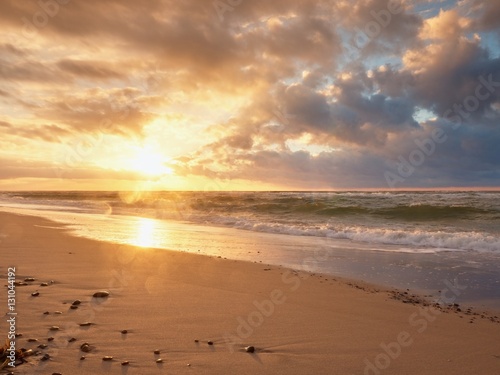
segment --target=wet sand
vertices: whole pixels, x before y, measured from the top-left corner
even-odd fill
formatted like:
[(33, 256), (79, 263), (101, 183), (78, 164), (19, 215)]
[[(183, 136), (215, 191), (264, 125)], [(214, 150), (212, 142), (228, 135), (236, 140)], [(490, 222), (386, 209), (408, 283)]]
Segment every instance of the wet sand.
[[(457, 303), (462, 286), (451, 280), (443, 286), (439, 306), (410, 291), (385, 290), (379, 287), (350, 280), (278, 267), (193, 254), (112, 244), (70, 236), (63, 226), (41, 218), (0, 213), (1, 284), (7, 284), (7, 267), (15, 267), (18, 283), (30, 277), (36, 279), (16, 288), (16, 315), (17, 348), (32, 349), (36, 354), (26, 357), (27, 362), (15, 368), (14, 374), (159, 374), (163, 373), (190, 374), (423, 374), (498, 374), (500, 370), (500, 324), (494, 311), (469, 310)], [(0, 294), (0, 304), (7, 313), (7, 288)], [(97, 291), (109, 291), (109, 298), (92, 298)], [(0, 326), (7, 336), (8, 326), (6, 315)], [(70, 307), (75, 300), (81, 300), (76, 309)], [(248, 346), (254, 346), (254, 353), (245, 352)], [(88, 351), (80, 350), (86, 342)], [(44, 353), (49, 355), (47, 360), (42, 360)], [(111, 355), (112, 361), (102, 360)]]

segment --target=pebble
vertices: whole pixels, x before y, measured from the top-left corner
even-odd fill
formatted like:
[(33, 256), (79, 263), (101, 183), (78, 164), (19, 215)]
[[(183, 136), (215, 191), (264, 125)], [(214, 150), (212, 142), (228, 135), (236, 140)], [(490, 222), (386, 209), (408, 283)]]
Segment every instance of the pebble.
[(49, 330), (54, 331), (58, 331), (60, 328), (57, 326), (53, 326), (49, 328)]
[(16, 333), (15, 335), (16, 339), (17, 337), (21, 337), (24, 335), (21, 333)]
[(94, 298), (104, 298), (108, 297), (110, 293), (107, 291), (98, 291), (100, 292), (95, 292), (93, 295)]
[(70, 309), (76, 309), (79, 307), (76, 305), (72, 305), (71, 304)]
[(34, 338), (30, 338), (26, 341), (31, 342), (36, 342), (39, 340)]
[(49, 342), (54, 340), (54, 337), (48, 337), (48, 339), (47, 339)]
[(14, 285), (17, 286), (25, 286), (29, 285), (25, 282), (19, 281), (14, 282)]
[(129, 332), (126, 330), (122, 330), (121, 332), (122, 334), (126, 334)]
[(49, 311), (46, 311), (42, 314), (47, 315), (51, 314), (50, 313)]
[(27, 277), (29, 278), (25, 278), (24, 281), (27, 282), (31, 282), (35, 281), (35, 278), (31, 277)]
[(87, 326), (91, 326), (93, 324), (90, 322), (86, 322), (78, 324), (83, 327)]
[(213, 341), (209, 341), (211, 340), (207, 341), (207, 344), (211, 346), (212, 345), (214, 345)]
[(194, 342), (197, 343), (200, 341), (197, 339), (195, 339)]
[(160, 350), (159, 349), (155, 349), (157, 350), (154, 350), (154, 354), (160, 354)]
[(85, 356), (81, 356), (80, 359), (80, 360), (84, 360), (87, 358)]
[(80, 347), (81, 351), (86, 352), (90, 352), (91, 350), (90, 345), (87, 343), (83, 343)]
[(125, 366), (129, 365), (130, 362), (128, 361), (124, 361), (120, 364), (123, 366)]
[(81, 303), (81, 301), (80, 300), (76, 300), (72, 302), (72, 305), (80, 305)]
[(62, 312), (60, 311), (56, 311), (53, 313), (58, 314), (62, 314)]
[(31, 292), (31, 296), (35, 297), (39, 296), (40, 293), (37, 291), (32, 293)]
[(104, 361), (112, 361), (113, 359), (113, 357), (111, 356), (105, 356), (101, 359)]
[(63, 375), (61, 373), (55, 372), (57, 373), (52, 373), (52, 375)]
[(253, 346), (247, 346), (246, 348), (245, 346), (245, 351), (248, 353), (254, 353), (255, 351), (255, 347)]
[(77, 339), (73, 337), (69, 339), (68, 340), (69, 343), (73, 342), (77, 340)]
[(49, 286), (49, 284), (45, 282), (44, 282), (40, 284), (40, 286), (45, 287)]
[(46, 353), (46, 354), (43, 355), (41, 359), (42, 361), (46, 361), (50, 359), (50, 355)]
[(163, 363), (163, 359), (159, 358), (158, 359), (157, 358), (155, 362), (158, 363)]
[(46, 344), (41, 344), (37, 346), (39, 347), (37, 348), (44, 349), (45, 349), (49, 346)]

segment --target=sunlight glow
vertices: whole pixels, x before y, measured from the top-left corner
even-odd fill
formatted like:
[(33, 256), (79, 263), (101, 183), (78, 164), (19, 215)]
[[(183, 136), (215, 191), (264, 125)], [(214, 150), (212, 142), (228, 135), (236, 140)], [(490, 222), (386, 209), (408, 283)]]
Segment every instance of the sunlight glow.
[(142, 173), (151, 176), (171, 175), (173, 172), (173, 170), (165, 165), (168, 159), (164, 157), (160, 154), (148, 149), (141, 149), (137, 151), (135, 156), (131, 162), (131, 169)]

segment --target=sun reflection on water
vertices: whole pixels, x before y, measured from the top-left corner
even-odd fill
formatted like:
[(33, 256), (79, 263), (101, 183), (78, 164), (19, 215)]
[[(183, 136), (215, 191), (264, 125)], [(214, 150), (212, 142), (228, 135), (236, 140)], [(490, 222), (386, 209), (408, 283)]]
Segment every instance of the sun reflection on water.
[(136, 238), (132, 241), (135, 246), (146, 247), (152, 247), (155, 243), (155, 234), (156, 224), (155, 220), (144, 218), (140, 218), (137, 223), (138, 225)]

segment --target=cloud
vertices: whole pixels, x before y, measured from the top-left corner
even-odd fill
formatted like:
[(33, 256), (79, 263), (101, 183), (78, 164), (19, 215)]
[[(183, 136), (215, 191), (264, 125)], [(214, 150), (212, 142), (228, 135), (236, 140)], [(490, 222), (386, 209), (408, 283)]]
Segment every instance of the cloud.
[[(5, 156), (18, 152), (9, 142), (29, 144), (37, 155), (47, 154), (46, 147), (56, 155), (60, 144), (90, 133), (113, 135), (117, 146), (135, 142), (136, 149), (151, 143), (178, 163), (174, 166), (179, 175), (267, 182), (299, 188), (354, 187), (386, 187), (384, 172), (393, 169), (400, 157), (406, 157), (417, 147), (415, 141), (426, 139), (438, 128), (448, 137), (404, 183), (408, 186), (499, 184), (495, 144), (499, 139), (500, 91), (495, 84), (500, 81), (500, 60), (497, 47), (490, 36), (499, 30), (498, 3), (468, 0), (434, 4), (429, 1), (393, 3), (387, 0), (337, 1), (262, 0), (244, 1), (222, 14), (215, 9), (212, 2), (161, 0), (144, 1), (74, 1), (47, 8), (48, 2), (0, 1), (0, 21), (4, 32), (0, 38), (0, 103), (4, 107), (0, 118)], [(3, 166), (4, 176), (50, 178), (46, 169), (30, 168), (28, 155), (19, 156), (27, 164)], [(77, 178), (101, 179), (105, 172), (89, 164), (74, 172)], [(196, 149), (169, 144), (169, 139), (179, 140), (196, 138)], [(106, 160), (113, 152), (103, 147), (95, 153)]]

